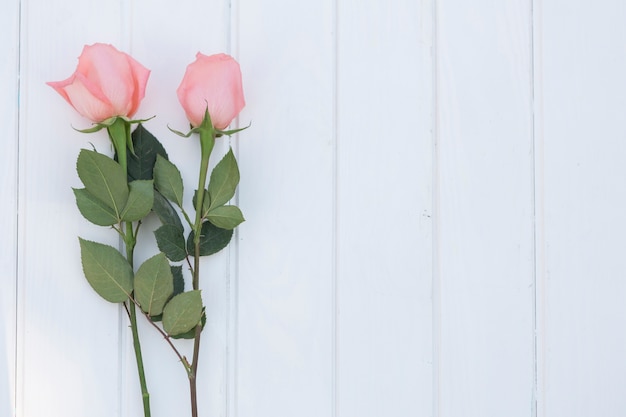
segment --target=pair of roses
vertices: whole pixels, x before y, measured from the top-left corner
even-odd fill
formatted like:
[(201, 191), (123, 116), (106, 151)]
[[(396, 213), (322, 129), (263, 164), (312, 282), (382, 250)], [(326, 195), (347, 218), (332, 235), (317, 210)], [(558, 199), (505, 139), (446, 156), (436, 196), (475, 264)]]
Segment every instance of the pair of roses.
[[(76, 71), (67, 80), (47, 83), (81, 114), (96, 125), (81, 132), (90, 133), (106, 129), (115, 150), (115, 157), (111, 158), (94, 150), (81, 150), (77, 163), (77, 173), (85, 187), (73, 190), (80, 213), (89, 221), (100, 226), (109, 226), (119, 234), (124, 244), (124, 253), (111, 246), (80, 239), (82, 265), (86, 279), (95, 291), (105, 300), (123, 305), (130, 322), (145, 417), (150, 417), (150, 398), (143, 363), (137, 317), (143, 315), (151, 326), (161, 334), (183, 365), (189, 380), (192, 417), (198, 417), (196, 381), (201, 332), (206, 319), (200, 288), (200, 257), (213, 254), (228, 246), (234, 230), (244, 219), (238, 207), (228, 204), (234, 195), (239, 181), (239, 170), (233, 153), (230, 149), (220, 162), (216, 164), (207, 183), (209, 161), (216, 138), (237, 132), (244, 129), (224, 130), (245, 106), (239, 65), (232, 57), (222, 54), (207, 56), (198, 53), (194, 62), (188, 66), (177, 92), (178, 98), (192, 127), (190, 133), (173, 132), (185, 138), (197, 133), (200, 140), (200, 162), (197, 188), (192, 199), (195, 216), (187, 214), (183, 202), (183, 182), (180, 171), (169, 159), (161, 143), (140, 124), (146, 120), (131, 120), (144, 97), (150, 71), (130, 56), (109, 45), (95, 44), (83, 48)], [(133, 259), (142, 220), (152, 212), (156, 213), (162, 224), (154, 233), (160, 252), (135, 269)], [(173, 340), (193, 338), (193, 357), (189, 359), (181, 354)], [(192, 289), (185, 292), (182, 265), (170, 264), (185, 261), (191, 274)], [(132, 124), (139, 124), (132, 133)]]
[[(66, 80), (47, 83), (52, 87), (83, 116), (95, 123), (99, 123), (114, 117), (125, 117), (130, 118), (135, 115), (144, 96), (150, 71), (126, 53), (121, 52), (111, 45), (97, 43), (93, 45), (84, 47), (75, 73)], [(198, 53), (195, 61), (189, 65), (177, 91), (178, 98), (192, 126), (196, 127), (201, 125), (207, 108), (214, 127), (221, 130), (227, 127), (243, 108), (245, 104), (242, 86), (242, 80), (239, 64), (231, 57), (225, 54), (219, 54), (208, 56)]]

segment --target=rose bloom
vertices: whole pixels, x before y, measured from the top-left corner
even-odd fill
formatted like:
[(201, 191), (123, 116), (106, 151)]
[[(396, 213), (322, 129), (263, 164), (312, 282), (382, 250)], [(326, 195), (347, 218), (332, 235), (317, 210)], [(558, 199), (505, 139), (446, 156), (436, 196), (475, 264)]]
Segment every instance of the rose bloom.
[(245, 106), (242, 85), (242, 78), (239, 64), (231, 56), (224, 54), (219, 54), (208, 56), (198, 53), (195, 61), (188, 66), (182, 81), (177, 90), (179, 100), (192, 126), (196, 127), (201, 125), (208, 105), (208, 110), (213, 126), (219, 130), (226, 128)]
[(97, 43), (90, 46), (85, 46), (80, 56), (76, 71), (67, 80), (46, 83), (52, 87), (71, 105), (83, 116), (94, 122), (101, 122), (112, 117), (119, 116), (132, 117), (136, 112), (145, 94), (145, 89), (150, 71), (127, 54), (119, 51), (111, 45)]

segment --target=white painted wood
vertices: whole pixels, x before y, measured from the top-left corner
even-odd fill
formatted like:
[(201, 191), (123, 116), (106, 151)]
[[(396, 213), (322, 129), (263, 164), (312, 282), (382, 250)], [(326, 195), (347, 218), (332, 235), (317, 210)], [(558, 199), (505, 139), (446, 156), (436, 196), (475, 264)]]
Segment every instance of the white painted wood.
[(19, 81), (18, 77), (19, 63), (19, 1), (9, 1), (4, 4), (0, 18), (0, 25), (3, 35), (0, 39), (0, 56), (5, 57), (0, 64), (0, 134), (3, 139), (3, 150), (0, 154), (0, 222), (0, 269), (2, 273), (2, 288), (0, 292), (0, 416), (10, 416), (14, 414), (15, 401), (16, 337), (16, 309), (17, 265), (16, 261), (17, 221), (17, 171), (18, 149), (18, 119)]
[[(4, 140), (0, 160), (0, 266), (4, 278), (0, 295), (0, 417), (141, 416), (139, 389), (127, 321), (118, 307), (102, 301), (82, 278), (77, 236), (118, 245), (116, 234), (80, 219), (70, 187), (80, 185), (74, 167), (80, 147), (111, 151), (105, 132), (87, 135), (72, 130), (89, 126), (44, 82), (66, 78), (73, 70), (84, 43), (108, 42), (128, 52), (153, 71), (138, 117), (158, 116), (146, 124), (184, 172), (188, 204), (196, 184), (198, 143), (172, 135), (167, 126), (184, 131), (187, 123), (174, 93), (195, 53), (229, 52), (241, 61), (247, 105), (236, 124), (253, 126), (230, 141), (238, 154), (242, 178), (238, 202), (246, 218), (229, 249), (203, 261), (203, 295), (209, 316), (203, 337), (199, 379), (201, 416), (258, 417), (280, 416), (327, 417), (429, 416), (436, 417), (620, 417), (626, 414), (626, 400), (619, 389), (626, 384), (625, 284), (622, 237), (626, 232), (624, 216), (626, 74), (626, 4), (619, 0), (581, 1), (397, 0), (289, 2), (276, 0), (198, 1), (132, 0), (105, 4), (92, 0), (8, 1), (1, 6), (0, 127)], [(154, 417), (188, 415), (188, 387), (181, 365), (152, 329), (143, 324), (141, 331)], [(157, 251), (150, 230), (159, 226), (153, 218), (142, 225), (145, 246), (137, 251), (137, 265)], [(228, 139), (219, 140), (213, 163), (227, 150)], [(184, 353), (190, 355), (190, 342), (180, 342)]]
[(91, 148), (90, 142), (102, 152), (109, 152), (110, 147), (105, 133), (85, 135), (71, 129), (88, 127), (90, 123), (79, 116), (44, 82), (64, 79), (73, 72), (83, 45), (98, 41), (118, 43), (120, 31), (119, 4), (110, 3), (105, 7), (98, 1), (64, 1), (60, 2), (21, 2), (23, 21), (20, 45), (22, 58), (20, 75), (22, 82), (20, 101), (19, 254), (18, 386), (17, 415), (21, 417), (52, 416), (107, 416), (120, 415), (119, 402), (120, 311), (118, 306), (102, 301), (83, 278), (77, 236), (117, 245), (118, 239), (111, 230), (96, 227), (82, 220), (75, 205), (71, 187), (81, 186), (74, 169), (80, 147)]
[(436, 401), (439, 416), (531, 416), (533, 408), (534, 357), (533, 318), (533, 167), (531, 49), (531, 3), (526, 0), (502, 2), (483, 1), (471, 2), (443, 0), (437, 2), (437, 109), (436, 232), (435, 241), (437, 281), (435, 326), (438, 334), (438, 381)]
[(432, 187), (432, 26), (432, 1), (408, 1), (385, 2), (338, 1), (337, 156), (337, 402), (336, 416), (347, 417), (432, 415), (433, 352), (432, 347)]
[(539, 170), (541, 215), (538, 219), (541, 255), (538, 278), (542, 284), (541, 360), (540, 377), (542, 392), (539, 415), (544, 417), (565, 415), (575, 417), (594, 415), (615, 417), (626, 415), (626, 400), (620, 388), (626, 384), (626, 336), (622, 330), (626, 321), (624, 236), (626, 232), (626, 220), (624, 216), (626, 165), (626, 127), (623, 121), (626, 110), (626, 52), (622, 46), (626, 38), (626, 3), (606, 0), (590, 4), (583, 1), (560, 1), (541, 4), (537, 21), (539, 50), (536, 71), (541, 83), (539, 92), (541, 123), (538, 127), (541, 158)]
[(238, 303), (236, 361), (236, 404), (234, 415), (240, 417), (265, 416), (290, 416), (315, 417), (332, 415), (333, 381), (333, 258), (334, 254), (333, 225), (334, 184), (333, 179), (334, 138), (333, 131), (334, 76), (333, 1), (300, 2), (240, 0), (238, 8), (238, 45), (235, 49), (241, 61), (248, 103), (240, 117), (241, 126), (253, 121), (250, 130), (240, 134), (239, 150), (242, 178), (239, 201), (247, 220), (239, 229)]

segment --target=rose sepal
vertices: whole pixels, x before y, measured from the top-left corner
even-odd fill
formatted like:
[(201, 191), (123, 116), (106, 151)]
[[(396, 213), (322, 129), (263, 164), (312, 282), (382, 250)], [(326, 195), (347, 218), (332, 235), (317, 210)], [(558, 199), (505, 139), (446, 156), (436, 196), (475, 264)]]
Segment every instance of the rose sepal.
[(79, 129), (72, 127), (75, 130), (81, 133), (94, 133), (99, 131), (104, 128), (107, 128), (113, 125), (113, 124), (118, 118), (124, 120), (130, 124), (134, 124), (143, 123), (148, 121), (156, 117), (156, 115), (146, 119), (135, 119), (131, 120), (124, 116), (115, 116), (98, 123), (94, 123), (93, 127), (85, 129)]
[(200, 128), (199, 127), (193, 128), (187, 133), (186, 134), (174, 129), (173, 129), (167, 125), (168, 129), (173, 133), (181, 137), (188, 138), (193, 134), (195, 133), (199, 133), (200, 132)]
[(168, 129), (179, 136), (186, 138), (190, 137), (193, 133), (199, 133), (202, 131), (209, 132), (213, 132), (217, 138), (224, 135), (229, 136), (247, 129), (251, 126), (251, 121), (248, 126), (241, 128), (229, 130), (223, 130), (215, 129), (212, 123), (210, 115), (208, 112), (208, 105), (207, 107), (202, 124), (197, 127), (192, 127), (190, 131), (186, 134), (177, 130), (173, 129), (168, 126)]
[(93, 125), (93, 127), (85, 129), (78, 129), (72, 126), (73, 129), (81, 133), (94, 133), (99, 131), (102, 129), (107, 127), (107, 126), (101, 123), (98, 123)]
[(231, 130), (221, 131), (223, 130), (215, 130), (217, 136), (221, 136), (223, 135), (230, 136), (234, 134), (249, 128), (251, 126), (251, 122), (250, 121), (249, 125), (242, 128), (235, 129)]
[(179, 131), (173, 129), (168, 126), (168, 129), (174, 133), (182, 137), (188, 138), (194, 133), (200, 134), (201, 138), (204, 136), (213, 136), (219, 132), (213, 126), (210, 115), (208, 111), (208, 105), (207, 105), (202, 123), (199, 126), (195, 127), (192, 126), (192, 129), (186, 134)]

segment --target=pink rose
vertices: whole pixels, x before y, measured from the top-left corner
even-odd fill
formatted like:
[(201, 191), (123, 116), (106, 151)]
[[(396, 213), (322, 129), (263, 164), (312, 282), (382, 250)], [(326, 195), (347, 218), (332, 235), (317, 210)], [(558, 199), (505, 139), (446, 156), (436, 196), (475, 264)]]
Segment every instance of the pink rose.
[(94, 122), (100, 122), (115, 116), (121, 116), (132, 117), (136, 112), (145, 94), (145, 89), (150, 71), (127, 54), (119, 51), (111, 45), (97, 43), (90, 46), (85, 46), (80, 56), (76, 71), (67, 80), (46, 83), (52, 87), (71, 105), (82, 115)]
[(208, 110), (213, 126), (220, 131), (226, 128), (245, 106), (242, 85), (242, 78), (239, 64), (231, 56), (224, 54), (219, 54), (208, 56), (198, 53), (195, 61), (188, 66), (182, 81), (177, 90), (179, 100), (192, 126), (196, 127), (201, 125), (208, 105)]

